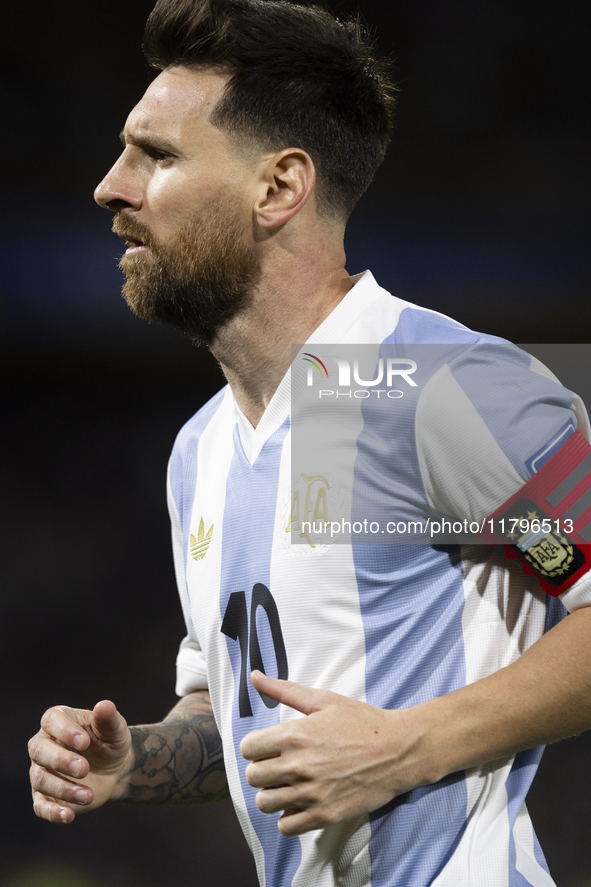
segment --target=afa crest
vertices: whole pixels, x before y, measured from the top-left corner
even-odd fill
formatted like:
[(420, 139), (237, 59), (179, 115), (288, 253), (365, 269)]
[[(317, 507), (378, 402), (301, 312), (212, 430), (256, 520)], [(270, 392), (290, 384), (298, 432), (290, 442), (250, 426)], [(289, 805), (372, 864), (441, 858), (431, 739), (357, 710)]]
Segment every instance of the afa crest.
[(543, 576), (547, 579), (565, 575), (573, 563), (575, 555), (574, 547), (565, 536), (548, 533), (529, 548), (524, 554), (526, 560)]
[(301, 539), (306, 541), (313, 549), (317, 543), (314, 539), (325, 532), (326, 525), (329, 521), (328, 493), (330, 489), (330, 483), (324, 475), (316, 475), (310, 476), (302, 473), (291, 493), (291, 500), (288, 520), (285, 529), (286, 533), (298, 532)]
[[(554, 588), (558, 588), (579, 569), (584, 562), (584, 556), (581, 550), (567, 535), (556, 528), (556, 524), (542, 508), (531, 499), (525, 498), (517, 501), (501, 516), (508, 528), (503, 538), (518, 550), (521, 556), (537, 575)], [(509, 533), (509, 526), (514, 528)]]

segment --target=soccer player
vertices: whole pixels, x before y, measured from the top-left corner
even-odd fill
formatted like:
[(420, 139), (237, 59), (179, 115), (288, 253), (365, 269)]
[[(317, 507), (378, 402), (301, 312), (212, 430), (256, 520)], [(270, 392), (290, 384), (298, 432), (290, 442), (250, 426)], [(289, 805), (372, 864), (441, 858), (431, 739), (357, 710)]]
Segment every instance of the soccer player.
[[(138, 317), (169, 323), (212, 350), (230, 383), (181, 430), (171, 457), (168, 482), (176, 572), (188, 632), (177, 657), (179, 702), (161, 724), (129, 728), (112, 702), (104, 700), (89, 711), (60, 706), (48, 709), (30, 746), (34, 807), (38, 817), (66, 824), (109, 801), (199, 803), (231, 795), (262, 880), (268, 887), (332, 885), (540, 885), (552, 884), (523, 802), (541, 753), (538, 746), (591, 728), (591, 589), (587, 544), (591, 539), (589, 423), (583, 405), (544, 368), (519, 350), (386, 294), (369, 273), (348, 277), (342, 241), (347, 218), (384, 156), (391, 127), (393, 89), (363, 30), (316, 7), (278, 0), (159, 0), (148, 22), (143, 49), (160, 73), (126, 121), (122, 155), (96, 191), (98, 203), (115, 213), (114, 231), (126, 241), (124, 297)], [(358, 428), (354, 446), (337, 451), (334, 463), (348, 459), (354, 487), (344, 513), (361, 525), (366, 504), (409, 521), (455, 519), (491, 528), (491, 539), (514, 545), (512, 561), (493, 545), (325, 544), (311, 534), (330, 519), (335, 483), (330, 463), (291, 477), (290, 382), (298, 364), (329, 374), (321, 352), (329, 344), (374, 346), (376, 371), (350, 398)], [(374, 389), (389, 368), (384, 395), (392, 394), (388, 346), (437, 345), (423, 366), (408, 354), (404, 408), (389, 422)], [(348, 379), (344, 357), (339, 364), (340, 395)], [(292, 367), (292, 343), (306, 343)]]

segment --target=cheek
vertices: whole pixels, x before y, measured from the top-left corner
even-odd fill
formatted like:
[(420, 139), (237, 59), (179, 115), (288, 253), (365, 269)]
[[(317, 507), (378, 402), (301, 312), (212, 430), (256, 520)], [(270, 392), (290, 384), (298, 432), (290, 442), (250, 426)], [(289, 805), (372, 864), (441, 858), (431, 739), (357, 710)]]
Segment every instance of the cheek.
[(145, 198), (145, 209), (146, 221), (157, 236), (164, 238), (173, 234), (186, 225), (204, 203), (214, 195), (214, 190), (210, 187), (198, 187), (195, 182), (178, 175), (171, 174), (154, 177), (147, 188)]

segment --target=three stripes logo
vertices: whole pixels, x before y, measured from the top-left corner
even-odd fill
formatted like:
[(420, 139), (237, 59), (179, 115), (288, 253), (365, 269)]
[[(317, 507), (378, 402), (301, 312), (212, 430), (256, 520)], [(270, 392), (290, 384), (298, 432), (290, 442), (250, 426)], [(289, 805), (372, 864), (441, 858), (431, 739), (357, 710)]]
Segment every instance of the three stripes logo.
[(214, 526), (213, 523), (206, 534), (205, 532), (205, 527), (203, 518), (201, 518), (199, 525), (197, 539), (192, 533), (190, 536), (190, 551), (191, 555), (196, 561), (204, 558), (208, 550), (211, 540)]

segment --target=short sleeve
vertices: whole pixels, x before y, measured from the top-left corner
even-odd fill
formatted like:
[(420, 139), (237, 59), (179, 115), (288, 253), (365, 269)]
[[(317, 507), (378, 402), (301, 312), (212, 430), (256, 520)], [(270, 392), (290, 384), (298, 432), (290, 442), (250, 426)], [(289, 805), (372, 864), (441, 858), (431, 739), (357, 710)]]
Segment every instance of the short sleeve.
[[(436, 369), (419, 397), (415, 429), (420, 469), (429, 505), (440, 513), (481, 523), (519, 491), (554, 454), (579, 430), (589, 439), (589, 421), (583, 404), (575, 394), (564, 387), (539, 361), (510, 344), (484, 344), (472, 345)], [(559, 597), (569, 611), (591, 604), (591, 582), (588, 572)]]
[(463, 350), (437, 369), (422, 391), (417, 406), (415, 433), (420, 469), (429, 504), (439, 512), (475, 521), (482, 521), (527, 482), (536, 470), (535, 457), (566, 441), (578, 428), (578, 416), (584, 408), (575, 394), (562, 386), (554, 376), (528, 354), (508, 343), (494, 344), (479, 343)]
[(207, 689), (208, 685), (206, 661), (193, 625), (185, 573), (185, 561), (183, 535), (180, 517), (171, 486), (169, 466), (167, 489), (167, 496), (171, 525), (174, 564), (178, 590), (188, 635), (181, 642), (176, 662), (177, 673), (176, 682), (176, 692), (180, 697), (195, 691)]

